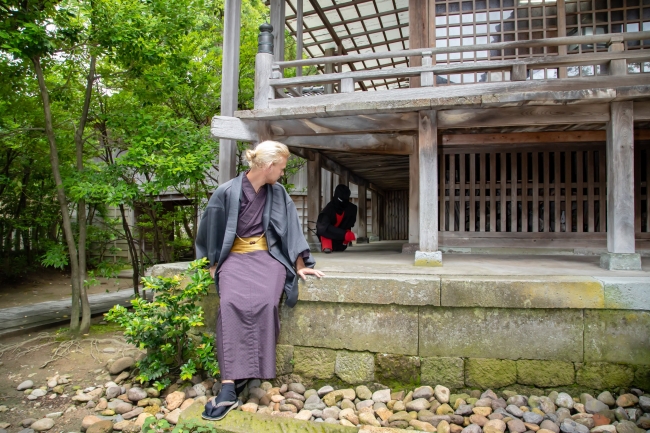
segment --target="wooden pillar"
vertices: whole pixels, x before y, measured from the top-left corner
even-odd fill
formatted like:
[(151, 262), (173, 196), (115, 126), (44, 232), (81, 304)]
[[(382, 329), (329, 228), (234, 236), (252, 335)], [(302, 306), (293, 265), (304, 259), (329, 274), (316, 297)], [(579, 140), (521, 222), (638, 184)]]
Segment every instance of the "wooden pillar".
[(363, 184), (358, 184), (358, 198), (359, 202), (358, 211), (358, 222), (357, 244), (369, 243), (367, 228), (367, 187)]
[[(413, 49), (429, 47), (429, 27), (430, 23), (429, 18), (429, 0), (409, 0), (409, 47)], [(422, 60), (421, 56), (410, 56), (410, 67), (422, 66)], [(420, 87), (420, 76), (416, 77), (410, 77), (409, 82), (411, 88)]]
[(607, 252), (601, 256), (601, 267), (611, 270), (641, 270), (641, 264), (640, 255), (635, 253), (635, 249), (634, 166), (633, 101), (610, 102), (610, 120), (607, 125), (606, 162), (607, 166)]
[(437, 161), (438, 151), (437, 110), (419, 111), (418, 151), (419, 155), (419, 248), (415, 255), (415, 266), (442, 266), (442, 255), (438, 247), (438, 165)]
[[(221, 103), (221, 116), (233, 116), (238, 104), (239, 57), (241, 17), (241, 0), (225, 0), (223, 48)], [(222, 184), (236, 176), (236, 161), (237, 149), (236, 140), (220, 139), (219, 158), (219, 183)]]
[[(332, 63), (328, 63), (324, 65), (324, 73), (327, 74), (332, 74), (334, 71), (334, 64)], [(330, 57), (335, 55), (335, 53), (334, 48), (327, 48), (324, 52), (324, 56), (326, 57)], [(326, 94), (330, 94), (334, 92), (333, 85), (334, 84), (330, 83), (324, 86)]]
[[(297, 17), (296, 26), (296, 60), (302, 60), (303, 54), (303, 0), (297, 0), (296, 3), (297, 8), (296, 19)], [(296, 67), (296, 76), (302, 76), (302, 66)]]
[(371, 190), (371, 240), (376, 241), (380, 241), (379, 234), (379, 199), (378, 194), (375, 190)]
[(271, 25), (273, 26), (274, 46), (274, 56), (273, 58), (275, 62), (284, 61), (285, 47), (284, 31), (285, 29), (285, 0), (270, 0), (270, 13)]
[(339, 175), (339, 180), (337, 185), (340, 184), (342, 184), (349, 187), (349, 173), (346, 171), (345, 171)]
[(321, 168), (322, 199), (322, 207), (323, 207), (332, 200), (332, 173), (329, 171)]
[[(308, 210), (308, 226), (310, 230), (308, 233), (308, 242), (311, 249), (316, 251), (320, 250), (320, 243), (315, 233), (316, 226), (315, 225), (320, 212), (321, 186), (321, 171), (320, 152), (313, 152), (311, 158), (307, 161), (308, 177), (308, 188), (307, 186), (308, 202), (307, 206)], [(311, 231), (312, 228), (314, 232)]]
[(418, 244), (419, 243), (420, 229), (419, 223), (420, 217), (419, 209), (420, 191), (420, 181), (419, 170), (420, 168), (418, 148), (416, 147), (413, 153), (409, 155), (409, 199), (408, 230), (408, 247), (410, 251), (419, 249)]
[[(565, 0), (557, 0), (556, 6), (557, 16), (557, 23), (558, 37), (566, 37), (566, 9)], [(558, 78), (567, 78), (567, 67), (558, 67)], [(559, 45), (558, 48), (558, 55), (567, 55), (567, 45)]]
[[(627, 75), (627, 61), (624, 59), (618, 59), (614, 60), (611, 60), (609, 66), (609, 75)], [(616, 36), (611, 39), (609, 43), (608, 52), (623, 52), (625, 49), (623, 40), (621, 36)]]

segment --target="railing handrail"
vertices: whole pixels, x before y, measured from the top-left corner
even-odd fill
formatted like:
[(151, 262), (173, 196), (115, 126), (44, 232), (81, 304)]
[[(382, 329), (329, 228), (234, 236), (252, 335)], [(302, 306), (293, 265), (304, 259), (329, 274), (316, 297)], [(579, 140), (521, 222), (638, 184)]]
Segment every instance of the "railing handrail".
[(530, 48), (550, 46), (573, 45), (619, 42), (634, 40), (643, 40), (650, 39), (650, 31), (643, 31), (639, 32), (614, 33), (598, 35), (576, 36), (549, 38), (520, 41), (515, 41), (448, 47), (435, 47), (371, 53), (350, 54), (341, 56), (319, 57), (309, 59), (275, 62), (274, 66), (284, 68), (336, 63), (342, 63), (400, 57), (421, 56), (426, 53), (432, 55), (448, 53), (456, 53), (473, 51), (496, 50), (523, 48)]
[(605, 64), (612, 60), (623, 59), (643, 60), (650, 59), (650, 50), (636, 50), (632, 51), (593, 53), (588, 53), (572, 55), (533, 57), (505, 60), (490, 60), (466, 62), (457, 62), (449, 64), (440, 64), (428, 66), (422, 66), (403, 68), (391, 68), (380, 70), (362, 71), (352, 71), (339, 73), (311, 75), (287, 78), (269, 79), (271, 87), (280, 88), (299, 85), (299, 86), (339, 82), (342, 79), (351, 79), (355, 82), (364, 80), (397, 78), (418, 76), (425, 71), (436, 74), (434, 75), (464, 72), (508, 70), (515, 65), (525, 65), (531, 67), (553, 67), (569, 65), (573, 66)]

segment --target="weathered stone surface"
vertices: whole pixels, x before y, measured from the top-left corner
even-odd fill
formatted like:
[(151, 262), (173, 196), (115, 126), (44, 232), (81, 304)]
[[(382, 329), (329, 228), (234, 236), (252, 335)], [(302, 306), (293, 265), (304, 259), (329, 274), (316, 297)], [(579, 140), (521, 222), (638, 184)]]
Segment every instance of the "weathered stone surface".
[(334, 374), (337, 355), (336, 351), (330, 349), (326, 349), (305, 347), (294, 347), (294, 364), (293, 368), (295, 373), (304, 377), (318, 379), (330, 379)]
[(135, 359), (132, 357), (124, 357), (120, 358), (113, 362), (109, 368), (109, 373), (112, 375), (116, 375), (127, 369), (131, 368), (135, 363)]
[(465, 386), (464, 377), (464, 362), (462, 358), (440, 357), (435, 357), (431, 358), (421, 358), (421, 382), (426, 384), (437, 385), (442, 385), (451, 388), (461, 388)]
[(335, 374), (343, 381), (350, 384), (367, 383), (375, 380), (374, 372), (375, 372), (374, 354), (362, 352), (338, 351), (335, 363)]
[(84, 431), (90, 427), (93, 424), (102, 420), (102, 419), (96, 416), (92, 415), (87, 415), (89, 416), (84, 417), (82, 421), (81, 427), (82, 431)]
[(604, 296), (602, 283), (590, 277), (570, 276), (563, 277), (553, 276), (548, 277), (486, 276), (445, 276), (441, 282), (441, 305), (451, 307), (481, 307), (516, 308), (604, 308)]
[(543, 420), (540, 425), (541, 429), (545, 429), (551, 431), (555, 433), (559, 433), (560, 429), (558, 425), (552, 421), (550, 420)]
[(371, 305), (304, 302), (293, 308), (281, 309), (282, 330), (280, 336), (280, 344), (293, 344), (301, 346), (313, 346), (358, 351), (383, 352), (406, 355), (418, 355), (418, 307), (390, 305)]
[(484, 359), (476, 358), (466, 360), (465, 365), (465, 382), (467, 386), (483, 388), (501, 388), (515, 383), (517, 379), (516, 361), (497, 359)]
[(522, 433), (526, 431), (527, 429), (523, 422), (524, 421), (522, 421), (518, 419), (513, 419), (507, 422), (508, 430), (512, 433)]
[(294, 347), (290, 345), (282, 345), (278, 344), (276, 347), (276, 376), (279, 376), (293, 373), (293, 366), (292, 361), (294, 353)]
[(585, 310), (584, 322), (585, 326), (584, 334), (585, 352), (584, 357), (585, 361), (623, 363), (639, 365), (647, 364), (650, 357), (650, 343), (647, 337), (647, 331), (650, 327), (650, 311)]
[(428, 409), (432, 406), (431, 405), (427, 399), (423, 398), (418, 398), (406, 404), (406, 410), (409, 412), (413, 411), (418, 412), (422, 410)]
[(355, 388), (355, 390), (357, 397), (361, 400), (368, 400), (372, 398), (372, 393), (368, 387), (364, 385), (360, 385)]
[(391, 396), (390, 389), (381, 389), (383, 390), (378, 390), (373, 393), (371, 398), (373, 402), (378, 403), (387, 403), (391, 400)]
[(113, 430), (113, 424), (111, 421), (107, 420), (102, 420), (90, 426), (86, 431), (86, 433), (111, 433)]
[(333, 406), (339, 401), (345, 399), (354, 400), (356, 396), (354, 389), (343, 389), (341, 390), (336, 390), (329, 393), (323, 397), (323, 402), (328, 406)]
[(589, 433), (589, 429), (585, 426), (574, 421), (570, 419), (565, 419), (560, 426), (560, 430), (564, 433)]
[(401, 385), (416, 384), (420, 382), (420, 369), (421, 365), (420, 358), (416, 356), (397, 355), (382, 353), (377, 353), (375, 357), (375, 375), (376, 381), (385, 384), (389, 384), (393, 382), (397, 382)]
[(480, 358), (493, 351), (495, 347), (499, 347), (498, 356), (503, 359), (519, 359), (524, 352), (529, 359), (553, 359), (565, 361), (583, 361), (583, 325), (582, 310), (553, 309), (447, 308), (423, 307), (420, 310), (420, 355), (424, 357), (439, 356), (455, 356), (467, 358)]
[(626, 387), (630, 385), (634, 379), (634, 371), (632, 367), (627, 365), (597, 362), (588, 362), (583, 364), (577, 371), (576, 376), (576, 383), (583, 386), (594, 389), (608, 389), (619, 387)]
[(569, 362), (548, 360), (517, 360), (517, 383), (525, 385), (530, 385), (540, 387), (554, 387), (566, 385), (572, 385), (575, 381), (575, 371), (573, 363)]
[(613, 406), (617, 402), (609, 391), (604, 391), (598, 395), (597, 398), (600, 401), (608, 405), (609, 406)]
[(502, 433), (504, 432), (506, 428), (506, 424), (501, 420), (496, 419), (494, 420), (489, 420), (483, 427), (483, 429), (484, 433)]
[(595, 277), (595, 279), (601, 282), (604, 287), (605, 309), (620, 310), (626, 309), (650, 311), (650, 278), (644, 277), (619, 277)]
[(179, 408), (185, 399), (185, 393), (180, 391), (176, 391), (171, 393), (167, 396), (165, 400), (166, 404), (166, 408), (171, 411), (176, 410), (174, 409)]
[(300, 281), (300, 289), (299, 300), (310, 301), (339, 303), (417, 305), (440, 305), (440, 276), (420, 276), (413, 278), (403, 275), (396, 275), (388, 277), (375, 276), (371, 277), (351, 274), (347, 274), (343, 277), (333, 276), (323, 279), (312, 278), (305, 281)]
[(411, 419), (408, 424), (413, 427), (415, 430), (420, 431), (435, 433), (437, 430), (430, 424), (426, 422), (420, 421), (415, 419)]

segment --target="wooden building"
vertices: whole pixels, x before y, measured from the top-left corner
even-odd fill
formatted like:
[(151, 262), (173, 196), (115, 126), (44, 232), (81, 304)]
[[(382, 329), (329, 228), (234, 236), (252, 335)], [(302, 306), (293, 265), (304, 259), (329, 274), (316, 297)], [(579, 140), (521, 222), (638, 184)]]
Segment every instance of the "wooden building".
[[(375, 231), (382, 239), (403, 239), (415, 252), (415, 265), (441, 266), (440, 246), (452, 247), (583, 248), (603, 249), (600, 266), (610, 269), (641, 269), (639, 249), (650, 249), (650, 201), (648, 197), (650, 157), (650, 0), (270, 0), (273, 45), (269, 26), (260, 26), (260, 48), (256, 60), (255, 110), (235, 112), (240, 0), (226, 0), (222, 112), (212, 123), (213, 135), (222, 139), (220, 162), (221, 182), (234, 175), (233, 140), (253, 141), (278, 139), (308, 161), (308, 192), (321, 191), (321, 168), (336, 174), (341, 181), (357, 184), (360, 198), (369, 190)], [(276, 36), (279, 30), (289, 31), (297, 40), (298, 60), (283, 59), (284, 39)], [(367, 238), (367, 201), (360, 200), (358, 236)], [(308, 220), (315, 221), (320, 205), (320, 194), (308, 194)], [(316, 66), (319, 74), (303, 75), (303, 67)], [(283, 71), (296, 68), (296, 77), (284, 78)], [(323, 86), (323, 94), (314, 94), (314, 86)]]

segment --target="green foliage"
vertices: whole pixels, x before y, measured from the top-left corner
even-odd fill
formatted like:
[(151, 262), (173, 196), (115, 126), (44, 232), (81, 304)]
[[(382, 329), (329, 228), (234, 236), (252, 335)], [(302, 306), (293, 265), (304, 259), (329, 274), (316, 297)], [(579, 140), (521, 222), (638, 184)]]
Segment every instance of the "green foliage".
[(53, 267), (58, 269), (62, 269), (68, 265), (69, 261), (69, 257), (67, 247), (61, 244), (57, 243), (52, 243), (41, 259), (41, 264), (46, 267)]
[[(123, 328), (126, 341), (148, 351), (147, 356), (138, 362), (139, 374), (136, 379), (143, 383), (149, 381), (155, 381), (154, 385), (161, 390), (171, 382), (167, 376), (170, 372), (179, 372), (182, 380), (189, 380), (199, 370), (204, 370), (214, 376), (218, 374), (218, 366), (214, 353), (213, 339), (206, 334), (194, 338), (191, 331), (196, 328), (203, 326), (203, 311), (197, 302), (208, 293), (208, 288), (213, 282), (206, 268), (207, 260), (202, 259), (190, 263), (187, 273), (170, 277), (151, 277), (143, 278), (144, 288), (154, 291), (154, 302), (149, 302), (140, 298), (132, 300), (133, 310), (129, 311), (125, 307), (117, 305), (104, 315), (108, 321), (117, 323)], [(189, 276), (189, 283), (183, 287), (183, 280)]]

